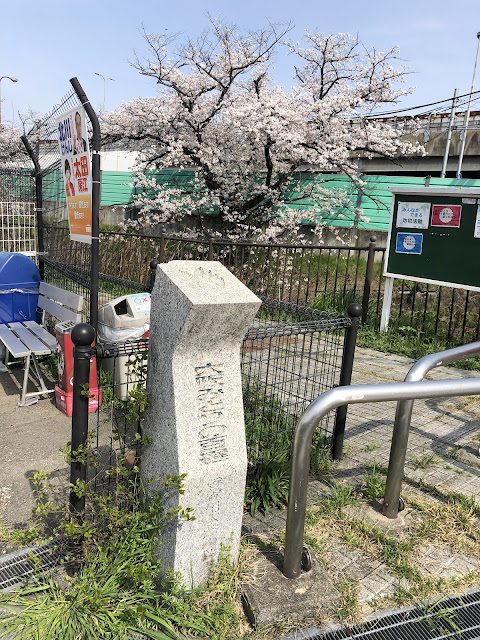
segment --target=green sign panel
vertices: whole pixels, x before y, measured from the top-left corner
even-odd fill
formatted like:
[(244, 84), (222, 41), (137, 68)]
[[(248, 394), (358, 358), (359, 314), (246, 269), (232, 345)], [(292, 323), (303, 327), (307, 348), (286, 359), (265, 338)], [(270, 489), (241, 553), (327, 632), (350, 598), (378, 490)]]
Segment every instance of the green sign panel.
[(480, 291), (480, 190), (465, 188), (458, 189), (448, 188), (423, 188), (411, 189), (399, 187), (392, 189), (393, 199), (385, 265), (385, 276), (407, 279)]

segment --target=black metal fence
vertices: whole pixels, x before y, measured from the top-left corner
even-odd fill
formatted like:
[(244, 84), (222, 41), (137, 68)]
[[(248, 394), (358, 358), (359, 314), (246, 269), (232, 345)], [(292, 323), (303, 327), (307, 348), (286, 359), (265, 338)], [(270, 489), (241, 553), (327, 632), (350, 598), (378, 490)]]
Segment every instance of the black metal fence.
[[(241, 359), (247, 446), (250, 465), (261, 464), (278, 456), (288, 459), (297, 418), (312, 400), (323, 392), (338, 385), (349, 383), (361, 308), (356, 304), (350, 310), (350, 318), (274, 300), (264, 299), (254, 326), (248, 330), (242, 343)], [(94, 428), (90, 417), (91, 444), (95, 453), (91, 470), (91, 479), (99, 490), (109, 486), (111, 479), (108, 473), (120, 455), (127, 465), (135, 465), (140, 455), (142, 443), (142, 418), (146, 403), (146, 383), (148, 348), (148, 338), (122, 343), (100, 343), (95, 349), (89, 346), (89, 334), (75, 350), (75, 367), (79, 359), (86, 363), (88, 354), (96, 353), (98, 390), (89, 389), (90, 396), (98, 400)], [(88, 380), (88, 367), (78, 375), (75, 368), (74, 387), (78, 386), (76, 397), (74, 388), (73, 428), (77, 428), (80, 435), (72, 438), (72, 446), (77, 450), (87, 443), (88, 422), (87, 401), (81, 391)], [(343, 437), (342, 414), (332, 415), (326, 418), (318, 431), (315, 443), (317, 451), (333, 451), (336, 440), (341, 452)], [(74, 492), (74, 510), (82, 510)], [(72, 333), (72, 340), (78, 345), (77, 335)], [(78, 473), (72, 477), (72, 484), (80, 477)]]
[[(325, 304), (325, 299), (338, 312), (344, 313), (351, 302), (365, 303), (364, 294), (367, 280), (371, 299), (376, 301), (379, 295), (374, 277), (375, 242), (365, 247), (301, 246), (290, 244), (272, 244), (238, 243), (212, 240), (187, 240), (162, 234), (158, 236), (124, 233), (101, 232), (100, 237), (100, 278), (113, 277), (137, 284), (137, 290), (147, 290), (151, 282), (150, 263), (153, 259), (160, 263), (176, 259), (191, 260), (218, 260), (256, 294), (299, 305)], [(61, 265), (68, 265), (70, 269), (82, 268), (86, 261), (85, 248), (79, 243), (70, 241), (68, 230), (64, 224), (45, 225), (45, 247), (50, 260)]]
[[(117, 280), (119, 285), (126, 284), (134, 291), (149, 290), (151, 279), (149, 266), (152, 259), (162, 263), (175, 259), (202, 260), (218, 260), (258, 295), (279, 299), (286, 302), (345, 314), (348, 305), (353, 302), (361, 303), (363, 308), (363, 322), (378, 328), (381, 313), (385, 280), (383, 276), (385, 250), (376, 246), (374, 239), (366, 247), (343, 247), (283, 245), (226, 242), (214, 240), (186, 240), (162, 234), (158, 236), (124, 233), (102, 232), (100, 247), (100, 285), (105, 295)], [(438, 339), (442, 344), (455, 345), (480, 339), (480, 293), (429, 284), (416, 283), (397, 279), (394, 283), (390, 325), (404, 334), (426, 341)], [(85, 268), (84, 248), (69, 240), (67, 228), (50, 224), (45, 230), (46, 245), (49, 259), (74, 269)]]
[[(345, 334), (352, 329), (352, 318), (270, 299), (264, 298), (254, 326), (248, 330), (242, 344), (242, 368), (246, 433), (249, 463), (262, 463), (277, 456), (289, 456), (292, 439), (297, 420), (311, 401), (325, 391), (340, 384), (342, 369), (350, 359), (353, 363), (355, 342), (344, 359)], [(325, 419), (316, 433), (316, 448), (331, 450), (336, 429), (335, 415), (331, 414)], [(355, 319), (353, 330), (358, 326)]]

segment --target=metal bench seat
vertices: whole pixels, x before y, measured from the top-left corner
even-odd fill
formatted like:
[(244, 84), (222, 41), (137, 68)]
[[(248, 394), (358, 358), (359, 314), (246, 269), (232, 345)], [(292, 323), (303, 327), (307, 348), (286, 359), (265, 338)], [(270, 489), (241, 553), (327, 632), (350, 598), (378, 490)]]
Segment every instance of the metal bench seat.
[[(23, 324), (19, 322), (0, 325), (0, 339), (6, 347), (7, 352), (15, 359), (24, 358), (24, 374), (21, 394), (19, 406), (28, 406), (37, 402), (39, 395), (54, 393), (54, 389), (47, 389), (45, 382), (37, 361), (37, 356), (46, 355), (50, 354), (53, 350), (48, 345), (43, 342)], [(30, 371), (37, 378), (41, 390), (33, 392), (27, 392), (28, 379)], [(6, 355), (5, 364), (12, 364)]]
[[(5, 324), (0, 324), (0, 341), (4, 344), (6, 351), (4, 364), (8, 365), (21, 358), (24, 358), (24, 374), (19, 406), (28, 406), (37, 402), (40, 395), (53, 393), (54, 389), (47, 388), (37, 361), (38, 356), (48, 355), (56, 352), (56, 338), (47, 331), (43, 326), (32, 320), (20, 322), (12, 322)], [(83, 296), (41, 282), (39, 289), (38, 307), (43, 310), (44, 317), (46, 312), (61, 321), (72, 321), (76, 323), (81, 321), (81, 310), (83, 306)], [(36, 378), (40, 386), (40, 390), (33, 392), (27, 392), (27, 388), (30, 371)], [(9, 353), (14, 360), (9, 361)]]

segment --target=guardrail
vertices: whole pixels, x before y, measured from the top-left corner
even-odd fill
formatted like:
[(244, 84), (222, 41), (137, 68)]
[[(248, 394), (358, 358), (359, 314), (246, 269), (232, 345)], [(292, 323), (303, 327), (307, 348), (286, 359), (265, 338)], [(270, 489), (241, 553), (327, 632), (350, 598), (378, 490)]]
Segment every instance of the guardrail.
[[(403, 474), (414, 401), (413, 399), (400, 400), (397, 405), (390, 454), (384, 499), (382, 511), (383, 515), (394, 520), (398, 515)], [(454, 362), (480, 353), (480, 341), (424, 356), (413, 365), (405, 378), (405, 382), (421, 381), (429, 371), (436, 367)]]
[(410, 400), (449, 396), (480, 395), (480, 378), (467, 378), (469, 379), (391, 383), (338, 387), (323, 394), (314, 400), (307, 408), (301, 417), (296, 427), (292, 451), (291, 471), (284, 553), (283, 574), (288, 578), (298, 578), (301, 574), (307, 492), (309, 476), (310, 456), (313, 434), (320, 420), (331, 410), (346, 404), (351, 404), (397, 400)]

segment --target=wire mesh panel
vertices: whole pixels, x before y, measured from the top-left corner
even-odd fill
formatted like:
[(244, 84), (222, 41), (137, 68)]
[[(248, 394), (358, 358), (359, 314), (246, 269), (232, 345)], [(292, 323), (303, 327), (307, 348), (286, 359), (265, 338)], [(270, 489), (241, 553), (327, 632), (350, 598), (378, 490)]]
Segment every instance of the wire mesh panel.
[(109, 488), (112, 480), (109, 470), (118, 467), (120, 458), (120, 465), (134, 466), (141, 453), (143, 412), (146, 406), (146, 384), (148, 340), (143, 339), (116, 344), (112, 343), (102, 343), (97, 346), (97, 371), (100, 402), (95, 416), (96, 420), (95, 439), (93, 443), (95, 458), (92, 470), (93, 481), (98, 492)]
[(32, 170), (27, 168), (31, 162), (23, 151), (18, 150), (8, 159), (2, 158), (0, 169), (0, 251), (7, 252), (19, 252), (32, 257), (36, 256), (37, 250), (36, 217), (34, 202), (34, 180)]
[(4, 202), (0, 201), (0, 251), (5, 252), (17, 252), (22, 253), (28, 256), (36, 256), (37, 250), (37, 225), (35, 209), (33, 202)]
[[(338, 385), (340, 377), (345, 329), (352, 323), (349, 318), (292, 304), (264, 298), (254, 327), (247, 332), (242, 347), (242, 367), (247, 444), (250, 462), (267, 460), (278, 455), (289, 455), (294, 430), (298, 419), (311, 401), (322, 393)], [(334, 424), (334, 413), (327, 416), (316, 433), (315, 441), (316, 447), (328, 447), (332, 435)]]
[[(351, 324), (350, 318), (264, 298), (255, 323), (246, 333), (241, 350), (241, 363), (247, 445), (251, 464), (270, 459), (278, 454), (288, 458), (294, 430), (299, 416), (313, 399), (339, 383), (345, 331)], [(143, 410), (146, 406), (146, 382), (148, 347), (148, 338), (119, 344), (105, 343), (97, 346), (98, 380), (101, 400), (96, 419), (96, 446), (99, 469), (108, 469), (114, 456), (122, 455), (132, 465), (140, 454)], [(326, 417), (316, 435), (315, 444), (317, 448), (328, 448), (333, 430), (335, 417), (333, 413)], [(98, 486), (108, 483), (108, 479), (103, 472), (97, 471)]]
[[(45, 239), (44, 249), (50, 259), (69, 265), (80, 267), (85, 270), (90, 270), (90, 247), (82, 243), (69, 241), (68, 214), (58, 139), (57, 124), (57, 117), (69, 110), (81, 105), (78, 97), (72, 89), (42, 119), (37, 120), (25, 138), (37, 163), (37, 188), (41, 188), (42, 201), (42, 235)], [(61, 227), (64, 233), (63, 237), (60, 230), (57, 234), (43, 234), (43, 224), (45, 220)], [(92, 130), (91, 123), (87, 120), (87, 135), (91, 137)], [(43, 263), (43, 255), (39, 260)]]

